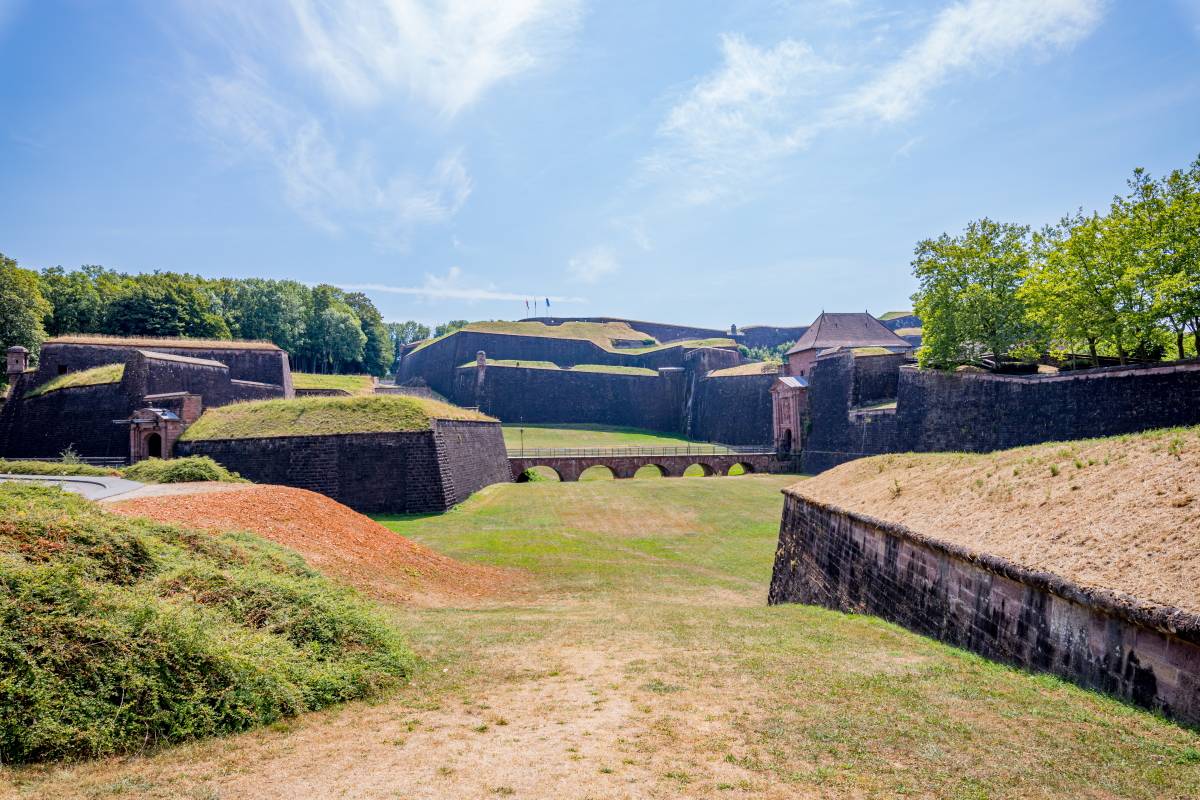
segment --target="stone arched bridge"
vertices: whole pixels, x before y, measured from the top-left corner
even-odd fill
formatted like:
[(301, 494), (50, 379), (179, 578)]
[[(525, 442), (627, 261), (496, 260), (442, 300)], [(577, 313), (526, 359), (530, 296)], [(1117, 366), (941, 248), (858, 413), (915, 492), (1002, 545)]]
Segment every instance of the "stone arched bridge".
[(663, 477), (681, 477), (690, 466), (698, 465), (705, 476), (726, 475), (737, 464), (747, 473), (773, 471), (775, 452), (762, 448), (707, 446), (675, 447), (628, 447), (606, 448), (544, 448), (510, 451), (509, 462), (514, 481), (526, 481), (525, 472), (533, 467), (547, 467), (556, 472), (562, 481), (577, 481), (584, 470), (596, 466), (606, 466), (617, 479), (632, 478), (639, 469), (648, 466), (656, 467)]

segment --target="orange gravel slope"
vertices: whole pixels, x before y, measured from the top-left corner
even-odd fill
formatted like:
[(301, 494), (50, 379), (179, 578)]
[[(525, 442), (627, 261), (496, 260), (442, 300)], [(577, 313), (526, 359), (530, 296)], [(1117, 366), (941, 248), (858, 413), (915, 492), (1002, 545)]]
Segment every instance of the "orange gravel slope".
[(1148, 601), (1200, 612), (1200, 428), (1187, 428), (1101, 439), (1045, 444), (980, 455), (955, 453), (885, 455), (849, 462), (785, 490), (851, 511), (902, 524), (920, 533), (1066, 577), (1082, 585), (1120, 591)]
[(518, 572), (467, 564), (442, 555), (393, 532), (365, 516), (321, 494), (295, 488), (270, 485), (249, 485), (231, 489), (227, 483), (218, 491), (153, 495), (108, 504), (108, 508), (118, 513), (213, 530), (246, 530), (299, 552), (313, 568), (385, 601), (424, 605), (458, 605), (509, 593), (523, 580)]

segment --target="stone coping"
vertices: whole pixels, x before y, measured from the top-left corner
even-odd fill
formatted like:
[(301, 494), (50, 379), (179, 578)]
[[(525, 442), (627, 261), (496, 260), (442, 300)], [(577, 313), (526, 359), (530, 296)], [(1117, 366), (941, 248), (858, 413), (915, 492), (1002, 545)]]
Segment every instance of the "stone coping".
[(1058, 574), (1031, 569), (997, 555), (978, 551), (917, 532), (903, 525), (846, 509), (808, 497), (798, 487), (792, 486), (781, 490), (785, 496), (844, 517), (876, 528), (895, 537), (908, 540), (1016, 581), (1057, 595), (1073, 602), (1099, 609), (1131, 623), (1176, 636), (1194, 644), (1200, 644), (1200, 615), (1180, 608), (1147, 601), (1121, 591), (1080, 585)]
[(1007, 375), (984, 372), (948, 372), (937, 370), (922, 369), (914, 365), (902, 365), (900, 370), (925, 374), (936, 374), (963, 380), (975, 380), (1031, 384), (1114, 377), (1123, 377), (1200, 371), (1200, 360), (1186, 360), (1157, 364), (1098, 367), (1082, 370), (1072, 370), (1051, 374), (1025, 375)]

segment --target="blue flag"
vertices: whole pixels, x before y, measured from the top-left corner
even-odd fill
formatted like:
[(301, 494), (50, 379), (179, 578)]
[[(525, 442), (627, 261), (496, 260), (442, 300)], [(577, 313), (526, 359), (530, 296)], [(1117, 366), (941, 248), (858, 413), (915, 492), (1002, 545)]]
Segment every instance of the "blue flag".
[(545, 299), (545, 303), (547, 310), (550, 306), (550, 302), (549, 298), (547, 298)]

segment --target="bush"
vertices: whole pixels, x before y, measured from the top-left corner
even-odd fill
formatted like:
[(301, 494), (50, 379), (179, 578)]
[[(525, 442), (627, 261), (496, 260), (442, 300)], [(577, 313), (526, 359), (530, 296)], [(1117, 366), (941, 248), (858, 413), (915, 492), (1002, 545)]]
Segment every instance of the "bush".
[(297, 713), (383, 692), (409, 675), (413, 658), (397, 633), (349, 589), (337, 587), (307, 567), (298, 555), (249, 534), (214, 535), (112, 515), (77, 497), (53, 488), (0, 485), (0, 763), (88, 757), (143, 750), (156, 745), (250, 729)]
[(0, 459), (0, 474), (15, 474), (61, 476), (100, 476), (115, 477), (120, 475), (119, 470), (77, 463), (27, 461), (15, 460), (11, 461)]
[(154, 483), (174, 483), (208, 481), (231, 482), (247, 482), (237, 474), (227, 469), (208, 456), (190, 456), (182, 458), (165, 460), (157, 458), (146, 459), (122, 470), (123, 476), (130, 480)]

